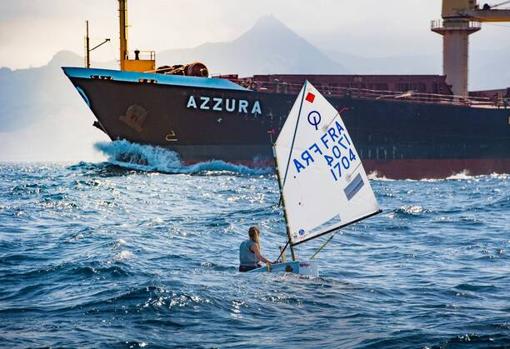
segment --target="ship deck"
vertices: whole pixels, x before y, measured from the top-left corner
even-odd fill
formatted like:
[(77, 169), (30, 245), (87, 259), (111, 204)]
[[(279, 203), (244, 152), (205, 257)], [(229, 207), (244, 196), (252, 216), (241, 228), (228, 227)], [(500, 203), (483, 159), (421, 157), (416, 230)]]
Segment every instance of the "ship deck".
[[(450, 91), (444, 80), (445, 76), (408, 76), (406, 81), (412, 81), (412, 77), (426, 82), (399, 84), (382, 84), (382, 86), (411, 87), (405, 90), (393, 89), (384, 89), (362, 88), (367, 84), (357, 83), (343, 84), (349, 86), (339, 86), (335, 79), (355, 76), (348, 76), (334, 75), (328, 76), (306, 75), (266, 75), (240, 78), (236, 75), (221, 75), (216, 77), (225, 79), (251, 90), (264, 93), (279, 93), (293, 95), (297, 95), (302, 87), (304, 81), (308, 80), (317, 86), (318, 90), (326, 96), (339, 97), (350, 97), (358, 99), (400, 101), (422, 103), (454, 105), (468, 107), (490, 109), (510, 109), (510, 96), (504, 98), (500, 97), (494, 98), (475, 96), (457, 96), (450, 93), (439, 93), (423, 92), (429, 90), (427, 84), (434, 84), (434, 89), (441, 91)], [(378, 76), (379, 79), (394, 80), (399, 76)], [(447, 87), (440, 86), (442, 84)]]

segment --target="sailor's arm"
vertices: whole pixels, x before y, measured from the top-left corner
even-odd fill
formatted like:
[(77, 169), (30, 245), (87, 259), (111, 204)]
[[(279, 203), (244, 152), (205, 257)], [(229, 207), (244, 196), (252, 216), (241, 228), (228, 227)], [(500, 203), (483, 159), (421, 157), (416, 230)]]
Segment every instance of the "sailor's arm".
[(269, 264), (272, 262), (270, 261), (261, 255), (260, 251), (257, 244), (253, 244), (253, 246), (251, 248), (254, 253), (259, 261), (263, 262), (267, 264)]

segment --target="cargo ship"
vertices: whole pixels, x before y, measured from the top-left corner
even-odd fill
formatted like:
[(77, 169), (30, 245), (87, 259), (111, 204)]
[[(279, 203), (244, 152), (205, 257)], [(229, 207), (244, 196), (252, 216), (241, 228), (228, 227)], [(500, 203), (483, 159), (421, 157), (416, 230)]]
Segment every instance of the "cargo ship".
[[(63, 70), (96, 117), (94, 125), (114, 140), (123, 139), (137, 143), (164, 147), (178, 153), (184, 163), (218, 160), (255, 167), (273, 166), (272, 146), (303, 83), (308, 80), (325, 95), (341, 114), (354, 140), (367, 171), (389, 178), (444, 178), (463, 171), (473, 175), (510, 172), (510, 88), (469, 94), (467, 88), (468, 36), (480, 29), (480, 22), (510, 21), (510, 10), (496, 9), (486, 5), (481, 8), (474, 0), (443, 0), (443, 20), (432, 22), (432, 30), (444, 36), (443, 75), (257, 75), (242, 78), (235, 74), (210, 77), (206, 65), (199, 63), (156, 67), (154, 52), (135, 51), (131, 59), (127, 47), (127, 0), (119, 0), (120, 38), (120, 70), (68, 67)], [(314, 115), (304, 115), (303, 120), (313, 125), (320, 123)]]

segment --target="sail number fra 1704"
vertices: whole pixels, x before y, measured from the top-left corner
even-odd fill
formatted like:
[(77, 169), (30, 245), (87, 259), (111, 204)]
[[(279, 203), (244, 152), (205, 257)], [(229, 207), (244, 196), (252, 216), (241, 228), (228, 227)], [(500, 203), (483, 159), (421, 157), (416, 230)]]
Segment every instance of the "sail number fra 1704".
[(334, 126), (329, 127), (319, 140), (311, 145), (301, 153), (299, 157), (293, 158), (293, 163), (298, 174), (302, 172), (314, 164), (316, 160), (322, 158), (327, 164), (330, 169), (333, 178), (336, 182), (342, 177), (343, 173), (351, 168), (351, 163), (357, 159), (352, 143), (341, 124), (336, 120)]

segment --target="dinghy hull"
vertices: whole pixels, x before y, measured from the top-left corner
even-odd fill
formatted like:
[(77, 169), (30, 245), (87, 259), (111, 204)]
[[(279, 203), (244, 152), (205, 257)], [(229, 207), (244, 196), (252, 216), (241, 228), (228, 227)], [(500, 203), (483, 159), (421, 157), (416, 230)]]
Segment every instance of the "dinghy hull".
[(283, 263), (271, 264), (270, 267), (265, 266), (249, 271), (252, 273), (268, 272), (275, 273), (293, 273), (306, 276), (314, 277), (318, 277), (318, 264), (314, 261), (292, 261)]

